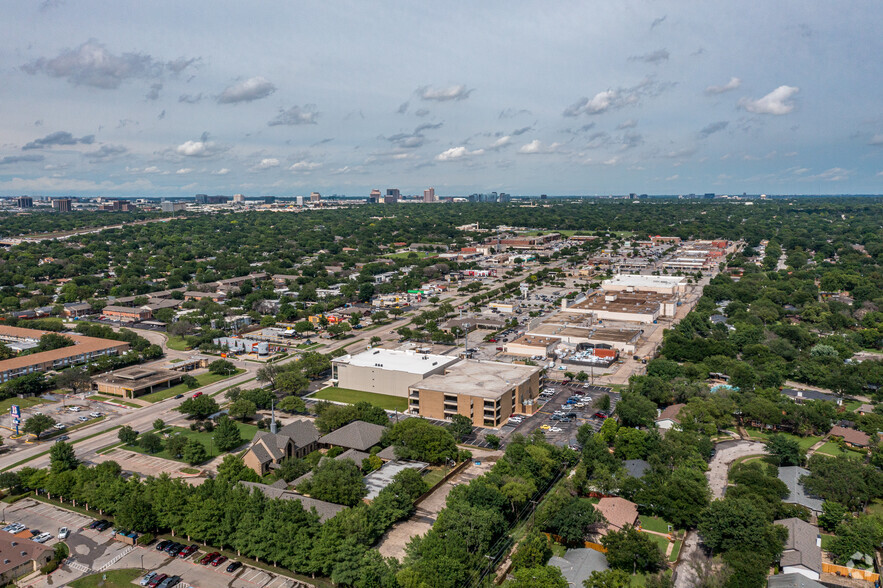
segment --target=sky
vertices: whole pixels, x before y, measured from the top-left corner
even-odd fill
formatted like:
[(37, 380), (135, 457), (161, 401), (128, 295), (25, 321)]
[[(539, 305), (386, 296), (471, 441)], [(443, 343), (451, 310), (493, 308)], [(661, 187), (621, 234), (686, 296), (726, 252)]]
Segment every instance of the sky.
[(503, 190), (514, 195), (673, 194), (816, 194), (883, 193), (883, 35), (883, 3), (873, 0), (844, 3), (811, 0), (683, 2), (618, 0), (614, 2), (556, 1), (415, 2), (339, 1), (328, 2), (69, 0), (3, 0), (0, 49), (0, 195), (191, 196), (196, 193), (292, 196), (318, 192), (365, 196), (373, 189), (400, 188), (404, 194), (418, 194), (431, 185), (440, 196)]

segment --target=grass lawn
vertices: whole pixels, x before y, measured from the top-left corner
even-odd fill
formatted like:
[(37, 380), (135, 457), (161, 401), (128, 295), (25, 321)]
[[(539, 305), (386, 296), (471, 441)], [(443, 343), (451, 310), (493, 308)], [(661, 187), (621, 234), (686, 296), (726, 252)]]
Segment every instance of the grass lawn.
[[(631, 576), (631, 586), (636, 588), (640, 588), (646, 586), (647, 579), (650, 574), (640, 574)], [(665, 570), (663, 574), (667, 577), (671, 577), (671, 570)]]
[(817, 450), (818, 453), (822, 453), (834, 456), (846, 455), (848, 453), (841, 449), (837, 443), (832, 441), (828, 441)]
[(182, 473), (191, 474), (196, 474), (200, 473), (200, 470), (194, 468), (187, 467), (183, 468), (179, 468)]
[(444, 476), (446, 470), (442, 468), (436, 469), (429, 469), (425, 475), (424, 474), (424, 479), (429, 486), (431, 488), (438, 484)]
[(683, 542), (680, 540), (676, 540), (673, 545), (671, 554), (669, 556), (669, 561), (672, 562), (676, 561)]
[(872, 504), (868, 506), (868, 511), (872, 514), (883, 515), (883, 500), (877, 499)]
[(150, 402), (156, 402), (170, 398), (178, 394), (184, 394), (198, 389), (199, 388), (242, 373), (246, 370), (238, 369), (235, 374), (227, 375), (213, 374), (209, 372), (196, 376), (195, 377), (200, 386), (193, 388), (189, 388), (183, 383), (139, 397), (140, 400), (144, 400)]
[(408, 398), (358, 391), (349, 389), (334, 387), (330, 387), (321, 390), (312, 395), (311, 398), (335, 401), (353, 404), (364, 401), (386, 410), (397, 410), (401, 412), (407, 410), (408, 402)]
[(179, 351), (187, 351), (191, 348), (186, 341), (182, 336), (170, 336), (167, 341), (166, 346), (171, 349)]
[(410, 257), (413, 252), (415, 259), (423, 258), (429, 255), (438, 255), (434, 252), (416, 251), (403, 251), (405, 252), (392, 253), (384, 256), (393, 259), (406, 259)]
[(9, 413), (11, 405), (18, 405), (22, 410), (48, 402), (44, 399), (33, 397), (19, 398), (9, 398), (0, 402), (0, 413), (4, 414)]
[(652, 531), (663, 533), (668, 533), (669, 531), (668, 527), (669, 523), (661, 518), (652, 516), (642, 515), (639, 518), (641, 522), (642, 528)]
[[(796, 440), (800, 446), (802, 450), (806, 451), (808, 449), (813, 445), (822, 439), (822, 437), (812, 436), (802, 437), (788, 433), (778, 433), (791, 440)], [(777, 433), (753, 428), (746, 428), (746, 430), (751, 437), (765, 441)]]
[(854, 412), (860, 405), (865, 404), (860, 401), (856, 400), (852, 400), (844, 403), (843, 406), (846, 412)]
[(644, 535), (651, 538), (655, 542), (656, 542), (663, 554), (665, 554), (667, 547), (670, 542), (667, 538), (657, 535), (650, 533), (644, 533)]
[[(519, 234), (527, 236), (538, 236), (542, 233), (544, 235), (552, 233), (558, 233), (566, 237), (570, 237), (576, 234), (580, 233), (580, 231), (574, 230), (530, 230), (532, 231), (520, 232)], [(589, 233), (589, 231), (584, 231), (584, 233)]]
[(831, 535), (822, 533), (821, 536), (821, 549), (829, 552), (831, 542), (835, 539), (835, 535)]
[[(74, 581), (69, 584), (74, 588), (97, 588), (100, 586), (103, 588), (126, 588), (132, 586), (132, 581), (141, 576), (143, 571), (137, 569), (109, 569), (104, 572), (91, 575)], [(106, 580), (101, 579), (106, 575)]]
[[(217, 449), (213, 444), (213, 433), (192, 431), (188, 428), (178, 427), (169, 427), (163, 432), (168, 433), (179, 433), (189, 439), (195, 439), (204, 445), (211, 458), (219, 454)], [(253, 438), (259, 429), (254, 425), (246, 424), (236, 421), (236, 424), (239, 429), (244, 442), (250, 442)], [(171, 456), (165, 449), (150, 455), (179, 462), (183, 460)], [(144, 454), (147, 453), (137, 445), (133, 446), (125, 445), (121, 448), (131, 451)]]

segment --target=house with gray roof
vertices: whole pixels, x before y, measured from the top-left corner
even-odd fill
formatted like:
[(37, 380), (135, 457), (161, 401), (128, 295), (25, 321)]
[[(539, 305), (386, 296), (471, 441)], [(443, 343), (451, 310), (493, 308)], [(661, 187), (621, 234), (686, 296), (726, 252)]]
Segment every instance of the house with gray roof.
[(784, 526), (788, 531), (788, 535), (780, 561), (780, 566), (785, 574), (799, 574), (813, 580), (819, 580), (822, 571), (821, 538), (817, 527), (797, 518), (789, 518), (774, 521), (774, 524)]
[(322, 437), (318, 440), (320, 445), (327, 447), (342, 447), (346, 449), (354, 449), (360, 451), (368, 451), (372, 447), (379, 444), (386, 427), (379, 425), (362, 421), (354, 421)]
[(798, 573), (791, 573), (787, 574), (777, 574), (768, 577), (768, 588), (826, 588), (823, 584), (810, 579)]
[(294, 500), (299, 501), (305, 510), (309, 511), (314, 510), (319, 517), (321, 522), (325, 522), (347, 507), (340, 505), (311, 498), (302, 495), (276, 486), (276, 484), (271, 485), (242, 481), (239, 483), (251, 489), (255, 489), (263, 493), (266, 497), (271, 499)]
[(800, 480), (804, 476), (808, 476), (811, 472), (804, 468), (796, 466), (778, 467), (778, 478), (789, 488), (789, 495), (783, 500), (785, 503), (796, 504), (807, 507), (816, 514), (821, 513), (823, 500), (817, 497), (807, 494), (803, 484)]
[[(338, 460), (350, 459), (361, 469), (363, 460), (371, 456), (370, 454), (350, 449), (333, 458), (335, 460), (340, 461)], [(313, 475), (313, 471), (310, 471), (292, 481), (291, 485), (297, 487), (304, 482), (311, 479)], [(320, 463), (326, 459), (329, 459), (326, 457), (322, 457)]]
[(642, 478), (651, 466), (646, 460), (638, 459), (633, 459), (624, 461), (624, 466), (629, 476), (638, 479)]
[(585, 548), (569, 549), (563, 557), (554, 556), (549, 560), (548, 565), (559, 568), (569, 585), (576, 588), (581, 588), (584, 581), (588, 579), (594, 571), (603, 571), (609, 568), (606, 556), (602, 553), (593, 549)]
[(288, 424), (281, 428), (278, 433), (266, 432), (258, 432), (255, 436), (251, 446), (243, 457), (244, 464), (261, 476), (276, 468), (285, 459), (295, 457), (300, 459), (318, 448), (319, 435), (315, 425), (309, 420), (301, 419)]

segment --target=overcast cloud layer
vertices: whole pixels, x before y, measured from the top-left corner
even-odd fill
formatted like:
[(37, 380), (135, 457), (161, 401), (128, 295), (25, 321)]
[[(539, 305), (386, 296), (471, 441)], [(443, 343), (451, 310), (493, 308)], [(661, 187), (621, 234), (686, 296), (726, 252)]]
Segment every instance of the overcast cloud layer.
[(293, 196), (314, 191), (364, 196), (373, 188), (397, 187), (415, 195), (432, 185), (440, 196), (495, 190), (516, 194), (727, 193), (883, 193), (883, 43), (879, 34), (883, 3), (867, 0), (842, 5), (814, 0), (777, 2), (467, 2), (378, 4), (365, 2), (295, 3), (196, 0), (186, 3), (156, 3), (127, 0), (69, 0), (43, 4), (29, 0), (8, 0), (4, 5), (5, 34), (0, 39), (0, 195), (55, 195), (186, 196), (199, 193)]

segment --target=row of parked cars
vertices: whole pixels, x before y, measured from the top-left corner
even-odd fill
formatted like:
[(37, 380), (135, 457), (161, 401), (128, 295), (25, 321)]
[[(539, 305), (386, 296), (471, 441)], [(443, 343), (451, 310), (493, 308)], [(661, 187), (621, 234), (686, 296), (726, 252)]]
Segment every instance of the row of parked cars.
[[(38, 530), (31, 530), (32, 535), (30, 538), (31, 540), (41, 544), (46, 542), (54, 536), (52, 533), (46, 532), (42, 532)], [(23, 523), (12, 523), (2, 528), (2, 530), (13, 534), (20, 533), (28, 528)], [(64, 539), (69, 536), (70, 532), (66, 527), (62, 527), (59, 531), (58, 536), (59, 539)]]
[(181, 581), (181, 577), (176, 575), (168, 576), (167, 574), (154, 572), (150, 572), (141, 579), (140, 585), (152, 588), (171, 588)]
[[(189, 546), (170, 540), (163, 540), (156, 544), (156, 550), (165, 552), (172, 557), (187, 558), (198, 550), (198, 545), (194, 544)], [(227, 561), (227, 557), (217, 552), (211, 552), (199, 559), (198, 563), (202, 565), (211, 565), (216, 568)], [(234, 561), (227, 566), (226, 571), (230, 573), (235, 572), (242, 564), (239, 562)]]

